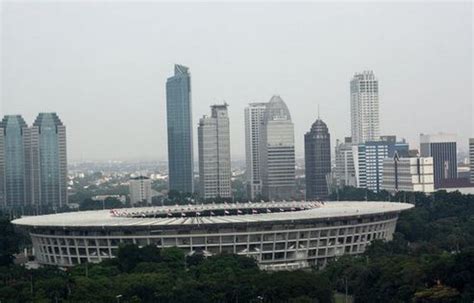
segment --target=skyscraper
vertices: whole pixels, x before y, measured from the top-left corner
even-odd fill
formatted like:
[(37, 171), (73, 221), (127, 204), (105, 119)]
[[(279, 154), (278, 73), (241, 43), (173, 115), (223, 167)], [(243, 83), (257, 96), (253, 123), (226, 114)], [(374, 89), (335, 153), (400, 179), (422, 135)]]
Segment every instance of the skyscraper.
[(328, 191), (327, 176), (331, 171), (331, 155), (330, 136), (327, 125), (322, 120), (318, 118), (313, 124), (309, 132), (306, 133), (304, 137), (305, 141), (305, 170), (306, 192), (306, 199), (310, 200), (317, 199), (326, 199), (328, 196)]
[(273, 96), (266, 107), (262, 123), (260, 148), (261, 156), (260, 171), (262, 182), (262, 195), (271, 200), (284, 200), (293, 199), (295, 192), (295, 158), (294, 135), (294, 126), (292, 122), (290, 113), (284, 101), (278, 96)]
[(340, 187), (349, 186), (356, 186), (356, 178), (354, 164), (352, 145), (351, 141), (351, 137), (346, 137), (344, 142), (337, 141), (335, 149), (335, 177), (337, 182), (336, 186)]
[(364, 143), (368, 141), (379, 141), (379, 108), (378, 81), (372, 71), (363, 71), (365, 72), (355, 74), (350, 83), (351, 103), (351, 128), (352, 142), (355, 144)]
[(223, 198), (231, 198), (232, 194), (231, 189), (231, 170), (230, 147), (230, 136), (229, 121), (227, 109), (227, 103), (222, 105), (211, 105), (211, 116), (204, 116), (199, 120), (198, 135), (200, 190), (201, 197), (205, 199), (220, 197)]
[(469, 141), (469, 152), (470, 170), (470, 183), (473, 184), (474, 184), (474, 138), (470, 138)]
[(456, 136), (452, 134), (446, 134), (441, 133), (434, 135), (428, 135), (420, 134), (420, 153), (421, 157), (433, 157), (434, 179), (434, 185), (435, 189), (440, 187), (445, 179), (457, 179), (457, 151)]
[(167, 119), (168, 141), (169, 190), (174, 190), (185, 193), (190, 193), (194, 192), (193, 179), (194, 166), (193, 157), (193, 143), (192, 120), (191, 93), (191, 81), (188, 68), (181, 65), (175, 65), (174, 70), (174, 76), (167, 79), (166, 87), (167, 103)]
[(34, 203), (39, 206), (57, 208), (64, 206), (68, 203), (67, 188), (67, 161), (66, 138), (66, 129), (56, 113), (40, 113), (35, 120), (31, 129), (29, 145), (31, 165), (30, 163), (32, 186), (32, 192)]
[(246, 151), (246, 172), (247, 192), (249, 199), (255, 199), (261, 194), (262, 186), (260, 171), (260, 151), (261, 131), (264, 114), (266, 106), (266, 103), (250, 103), (248, 107), (245, 108), (245, 129)]
[(6, 115), (0, 123), (0, 207), (20, 207), (29, 204), (27, 190), (28, 170), (27, 172), (25, 160), (28, 154), (28, 149), (25, 147), (26, 143), (26, 137), (25, 135), (28, 131), (27, 125), (22, 117), (18, 115)]

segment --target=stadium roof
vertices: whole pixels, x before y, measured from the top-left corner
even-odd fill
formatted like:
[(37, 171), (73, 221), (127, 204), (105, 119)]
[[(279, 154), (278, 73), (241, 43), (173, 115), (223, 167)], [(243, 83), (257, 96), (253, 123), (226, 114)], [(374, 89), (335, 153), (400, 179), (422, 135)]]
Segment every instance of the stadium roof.
[[(13, 224), (30, 227), (146, 227), (173, 226), (177, 225), (220, 224), (268, 222), (314, 219), (340, 218), (394, 212), (399, 212), (412, 208), (413, 204), (386, 202), (371, 202), (340, 201), (336, 202), (281, 202), (210, 204), (200, 205), (182, 205), (158, 207), (147, 207), (110, 210), (82, 211), (36, 216), (23, 217), (13, 221)], [(232, 211), (234, 215), (224, 215)], [(219, 211), (219, 215), (210, 214)], [(173, 214), (169, 217), (165, 214)], [(210, 215), (201, 215), (205, 213)]]

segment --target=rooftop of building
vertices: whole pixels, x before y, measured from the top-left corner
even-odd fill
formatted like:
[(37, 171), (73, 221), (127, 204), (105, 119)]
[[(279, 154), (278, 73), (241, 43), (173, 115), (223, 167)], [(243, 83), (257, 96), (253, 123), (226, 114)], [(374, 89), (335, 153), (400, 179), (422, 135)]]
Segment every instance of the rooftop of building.
[(271, 120), (279, 119), (290, 120), (291, 122), (291, 116), (288, 108), (286, 104), (280, 96), (276, 95), (274, 95), (267, 104), (266, 107), (264, 115), (264, 120), (270, 121)]
[(457, 178), (453, 179), (445, 179), (441, 180), (439, 187), (441, 189), (455, 188), (459, 188), (474, 187), (474, 184), (470, 183), (470, 180), (466, 178)]
[(132, 180), (149, 180), (149, 178), (145, 176), (139, 176), (130, 178)]
[(319, 118), (312, 124), (310, 131), (314, 133), (328, 133), (328, 128), (325, 122)]
[(26, 217), (14, 220), (13, 224), (30, 227), (59, 227), (63, 228), (72, 227), (133, 227), (189, 225), (228, 224), (288, 221), (311, 219), (331, 219), (388, 213), (397, 213), (412, 208), (413, 204), (386, 202), (346, 201), (330, 202), (309, 202), (293, 201), (288, 202), (237, 203), (227, 204), (183, 205), (156, 207), (148, 207), (111, 210), (85, 211)]

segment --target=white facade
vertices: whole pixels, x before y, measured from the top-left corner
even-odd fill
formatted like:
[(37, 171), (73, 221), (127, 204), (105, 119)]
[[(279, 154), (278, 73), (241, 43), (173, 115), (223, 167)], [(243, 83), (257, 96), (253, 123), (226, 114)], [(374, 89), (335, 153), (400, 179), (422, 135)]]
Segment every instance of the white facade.
[(353, 155), (356, 179), (357, 187), (362, 188), (366, 188), (375, 192), (380, 191), (382, 183), (383, 173), (383, 160), (388, 157), (389, 154), (388, 145), (381, 142), (368, 142), (367, 144), (353, 145)]
[(65, 213), (21, 218), (13, 221), (15, 225), (29, 229), (36, 259), (40, 263), (67, 267), (88, 262), (94, 263), (116, 257), (119, 245), (134, 244), (140, 246), (153, 245), (160, 248), (167, 247), (177, 247), (189, 254), (199, 251), (208, 256), (223, 253), (233, 253), (254, 258), (262, 269), (271, 270), (307, 268), (313, 266), (324, 266), (329, 262), (343, 255), (353, 255), (363, 253), (370, 242), (376, 239), (391, 240), (395, 229), (399, 213), (414, 206), (404, 203), (372, 202), (332, 202), (320, 203), (300, 201), (294, 202), (215, 204), (189, 206), (184, 212), (182, 206), (152, 207)]
[(151, 180), (149, 178), (142, 176), (134, 178), (129, 180), (129, 184), (130, 200), (132, 205), (136, 204), (140, 202), (144, 202), (151, 203), (152, 199)]
[(470, 183), (473, 184), (474, 184), (474, 138), (470, 138), (469, 141), (469, 152), (470, 170)]
[(288, 108), (282, 99), (278, 96), (273, 96), (266, 107), (262, 126), (261, 147), (261, 163), (262, 193), (268, 200), (289, 200), (293, 198), (295, 191), (295, 157), (294, 134), (294, 126)]
[(396, 158), (387, 158), (384, 160), (383, 175), (383, 182), (382, 189), (392, 192), (402, 191), (415, 192), (422, 192), (429, 193), (434, 191), (433, 162), (433, 158), (429, 157), (420, 157), (400, 158), (394, 157)]
[(338, 187), (349, 186), (357, 187), (357, 182), (355, 172), (352, 145), (350, 142), (341, 142), (337, 141), (335, 151), (335, 176)]
[(372, 71), (365, 71), (357, 74), (356, 73), (350, 83), (351, 103), (351, 130), (352, 142), (355, 144), (364, 143), (368, 141), (378, 141), (380, 136), (379, 121), (379, 92), (378, 81)]
[(211, 106), (211, 116), (205, 116), (200, 119), (198, 130), (199, 169), (200, 183), (200, 193), (202, 198), (207, 199), (219, 197), (224, 198), (232, 198), (231, 183), (231, 169), (230, 146), (230, 138), (229, 119), (227, 109), (227, 104), (222, 105), (215, 105)]
[(245, 108), (245, 129), (246, 151), (246, 177), (248, 197), (254, 199), (261, 194), (262, 184), (260, 173), (260, 157), (261, 131), (266, 104), (267, 103), (250, 103), (248, 107)]

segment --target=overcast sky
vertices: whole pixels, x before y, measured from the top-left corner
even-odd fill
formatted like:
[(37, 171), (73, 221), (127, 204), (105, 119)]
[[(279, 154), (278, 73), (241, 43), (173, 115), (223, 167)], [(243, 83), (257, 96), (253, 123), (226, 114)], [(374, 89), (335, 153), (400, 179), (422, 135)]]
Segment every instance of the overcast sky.
[[(474, 135), (473, 112), (473, 9), (471, 3), (438, 4), (434, 3), (321, 3), (251, 4), (184, 3), (82, 2), (21, 2), (1, 2), (1, 114), (22, 114), (29, 125), (39, 111), (56, 111), (67, 127), (69, 161), (120, 159), (167, 159), (165, 81), (172, 74), (174, 62), (188, 66), (191, 72), (194, 126), (202, 115), (210, 112), (209, 105), (226, 100), (230, 107), (232, 158), (244, 158), (244, 108), (249, 102), (268, 101), (274, 93), (280, 95), (289, 107), (295, 126), (297, 156), (303, 155), (303, 136), (317, 117), (317, 105), (330, 131), (332, 144), (350, 134), (349, 81), (355, 72), (372, 69), (379, 79), (381, 124), (382, 134), (393, 134), (406, 138), (415, 149), (420, 133), (449, 132), (458, 134), (460, 148), (466, 150), (468, 137)], [(194, 140), (197, 147), (197, 131), (194, 127)]]

